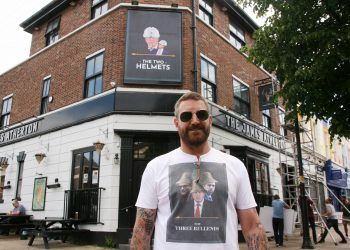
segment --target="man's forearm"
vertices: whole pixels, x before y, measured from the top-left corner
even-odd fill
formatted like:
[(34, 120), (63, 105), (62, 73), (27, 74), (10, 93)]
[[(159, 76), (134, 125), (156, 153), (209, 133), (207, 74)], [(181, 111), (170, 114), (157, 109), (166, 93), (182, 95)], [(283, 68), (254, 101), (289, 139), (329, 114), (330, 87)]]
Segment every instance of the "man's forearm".
[(150, 241), (154, 226), (156, 215), (156, 209), (150, 209), (138, 208), (137, 211), (136, 219), (132, 237), (130, 247), (131, 250), (143, 250), (150, 249)]
[(268, 244), (267, 239), (264, 228), (263, 227), (260, 223), (257, 223), (256, 226), (255, 226), (248, 231), (244, 233), (244, 236), (249, 250), (259, 250), (268, 249)]

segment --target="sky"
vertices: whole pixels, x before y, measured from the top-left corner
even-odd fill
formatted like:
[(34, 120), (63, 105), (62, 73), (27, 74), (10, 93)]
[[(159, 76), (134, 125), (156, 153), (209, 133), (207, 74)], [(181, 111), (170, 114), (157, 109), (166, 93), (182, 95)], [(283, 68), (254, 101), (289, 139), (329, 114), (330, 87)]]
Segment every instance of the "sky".
[[(0, 32), (1, 36), (0, 43), (0, 74), (1, 74), (14, 67), (29, 57), (31, 42), (31, 35), (23, 30), (19, 25), (28, 18), (50, 2), (52, 0), (11, 0), (9, 1), (3, 1), (1, 5), (2, 12), (0, 15)], [(255, 19), (251, 11), (247, 9), (247, 13), (254, 19)], [(261, 25), (263, 22), (263, 18), (255, 21)]]

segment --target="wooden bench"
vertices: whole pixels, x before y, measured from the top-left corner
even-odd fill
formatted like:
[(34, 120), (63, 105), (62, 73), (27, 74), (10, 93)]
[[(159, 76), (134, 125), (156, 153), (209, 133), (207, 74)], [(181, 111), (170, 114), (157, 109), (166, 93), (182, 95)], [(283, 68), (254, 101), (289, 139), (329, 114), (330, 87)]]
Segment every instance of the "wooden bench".
[(16, 216), (6, 215), (2, 215), (1, 217), (2, 221), (0, 223), (0, 231), (3, 231), (8, 232), (14, 229), (17, 235), (21, 229), (26, 228), (34, 228), (34, 225), (30, 220), (31, 215), (24, 215)]
[(35, 238), (36, 237), (42, 237), (44, 242), (45, 248), (45, 249), (49, 249), (48, 239), (49, 240), (51, 239), (56, 240), (60, 240), (65, 243), (69, 235), (70, 236), (77, 234), (89, 232), (91, 230), (83, 229), (74, 229), (54, 228), (44, 229), (26, 228), (23, 232), (24, 235), (31, 237), (28, 243), (29, 247), (30, 246), (32, 245)]

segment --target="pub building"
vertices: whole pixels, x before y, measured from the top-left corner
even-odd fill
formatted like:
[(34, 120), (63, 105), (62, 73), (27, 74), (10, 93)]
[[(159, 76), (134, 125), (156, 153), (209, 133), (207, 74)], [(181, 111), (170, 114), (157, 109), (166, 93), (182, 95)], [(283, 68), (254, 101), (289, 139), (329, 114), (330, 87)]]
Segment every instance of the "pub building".
[(283, 122), (283, 108), (273, 106), (260, 110), (258, 86), (273, 82), (273, 76), (262, 68), (250, 63), (240, 49), (244, 45), (251, 46), (253, 42), (252, 33), (259, 27), (245, 12), (232, 1), (188, 0), (175, 1), (63, 0), (54, 0), (23, 21), (19, 26), (32, 35), (30, 55), (28, 59), (0, 75), (1, 121), (0, 137), (1, 193), (0, 213), (11, 210), (11, 199), (17, 197), (35, 219), (50, 217), (78, 218), (85, 222), (79, 227), (91, 230), (89, 239), (94, 242), (103, 242), (108, 235), (118, 243), (126, 243), (131, 235), (136, 210), (135, 205), (143, 171), (150, 160), (179, 146), (179, 139), (173, 123), (173, 111), (176, 100), (186, 91), (196, 91), (208, 99), (213, 117), (213, 128), (209, 138), (210, 146), (236, 156), (244, 162), (249, 174), (251, 185), (259, 207), (270, 204), (273, 191), (282, 194), (281, 177), (278, 173), (281, 143), (281, 138), (287, 134), (280, 126)]

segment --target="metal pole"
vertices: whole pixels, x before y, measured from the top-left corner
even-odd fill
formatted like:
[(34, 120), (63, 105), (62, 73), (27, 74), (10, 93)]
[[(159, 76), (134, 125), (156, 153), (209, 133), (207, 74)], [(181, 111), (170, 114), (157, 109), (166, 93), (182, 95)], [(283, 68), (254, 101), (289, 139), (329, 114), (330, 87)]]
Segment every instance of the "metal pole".
[(303, 239), (302, 249), (314, 249), (314, 246), (313, 246), (310, 238), (308, 222), (307, 206), (305, 192), (305, 184), (303, 170), (302, 154), (301, 149), (300, 134), (300, 130), (297, 111), (296, 113), (295, 122), (294, 126), (295, 126), (296, 143), (297, 149), (297, 156), (299, 168), (299, 173), (300, 201), (300, 205), (302, 217)]

